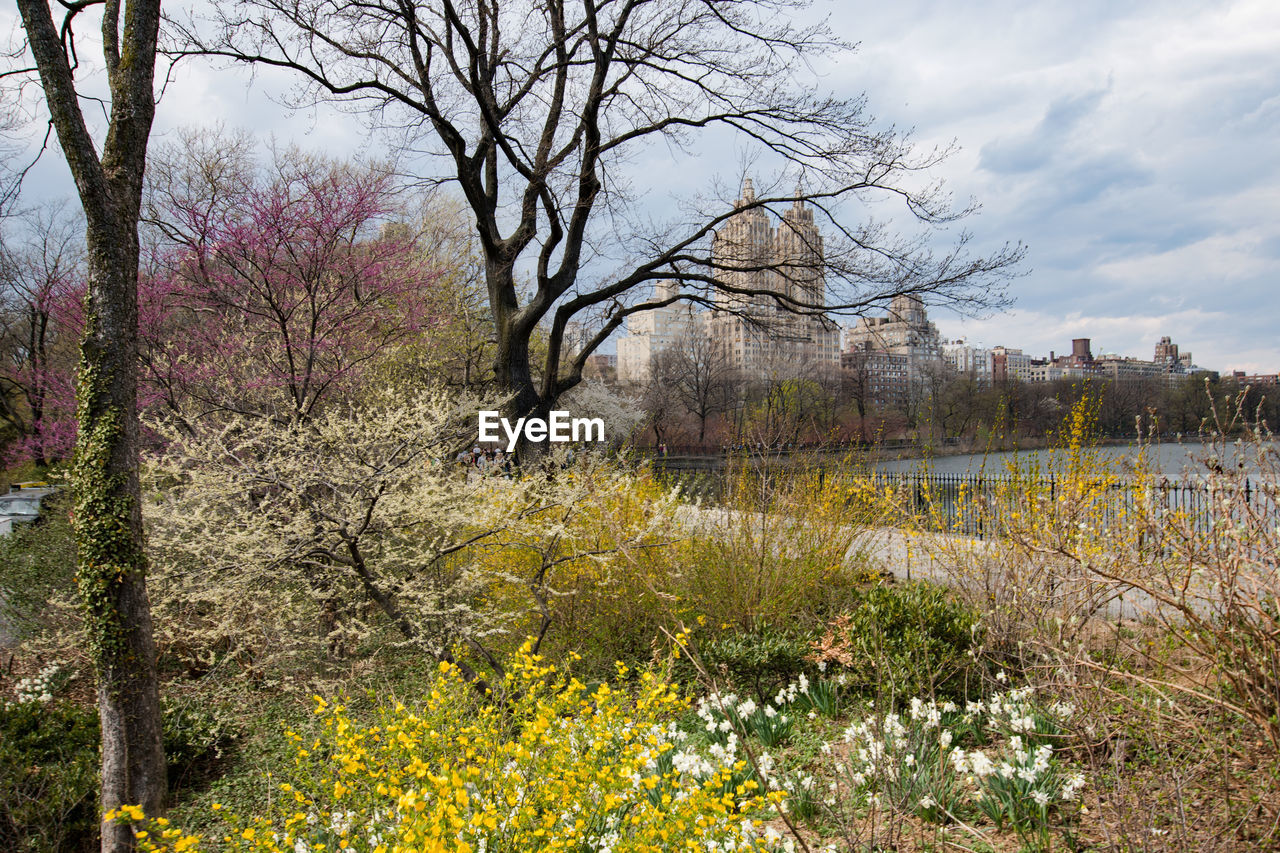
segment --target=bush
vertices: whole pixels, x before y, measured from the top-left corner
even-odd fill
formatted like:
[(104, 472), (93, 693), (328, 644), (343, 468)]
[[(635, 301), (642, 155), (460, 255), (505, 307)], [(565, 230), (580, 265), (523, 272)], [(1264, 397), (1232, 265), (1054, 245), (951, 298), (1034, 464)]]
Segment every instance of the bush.
[[(753, 692), (761, 704), (801, 673), (815, 668), (808, 659), (816, 636), (812, 631), (796, 628), (777, 628), (759, 619), (749, 631), (730, 629), (703, 642), (699, 650), (702, 662), (712, 676), (724, 679), (731, 690)], [(690, 682), (697, 680), (690, 672)]]
[(4, 591), (0, 598), (0, 641), (18, 642), (46, 627), (46, 614), (50, 600), (58, 593), (73, 589), (76, 563), (75, 542), (65, 507), (70, 503), (62, 493), (44, 499), (40, 521), (36, 524), (15, 525), (11, 535), (0, 539), (0, 588)]
[[(442, 663), (437, 680), (419, 705), (382, 707), (372, 725), (352, 714), (343, 702), (318, 701), (314, 727), (289, 735), (296, 743), (296, 763), (288, 781), (262, 814), (226, 816), (218, 850), (391, 849), (486, 851), (641, 849), (703, 849), (764, 850), (764, 829), (746, 816), (766, 803), (750, 780), (725, 794), (725, 783), (743, 773), (747, 763), (722, 750), (714, 761), (689, 751), (672, 719), (689, 706), (665, 682), (649, 673), (639, 676), (634, 694), (600, 686), (594, 689), (545, 665), (524, 651), (495, 688), (507, 701), (481, 702), (454, 667)], [(132, 821), (143, 832), (141, 850), (193, 850), (197, 839), (127, 806), (107, 818)]]
[(238, 724), (219, 709), (205, 705), (181, 705), (165, 702), (163, 721), (163, 739), (170, 791), (197, 785), (214, 775), (219, 761), (239, 734)]
[(769, 471), (745, 467), (727, 472), (722, 506), (700, 508), (688, 514), (690, 538), (680, 544), (672, 556), (679, 571), (672, 583), (672, 592), (691, 609), (714, 625), (730, 624), (749, 631), (760, 621), (818, 626), (846, 608), (868, 571), (859, 557), (859, 545), (867, 526), (865, 512), (847, 499), (856, 481), (849, 469)]
[[(98, 846), (97, 806), (100, 728), (96, 709), (58, 700), (0, 702), (0, 849), (7, 851), (90, 851)], [(170, 788), (188, 787), (207, 778), (237, 732), (222, 713), (210, 707), (165, 707), (163, 735)]]
[(97, 807), (99, 727), (95, 711), (65, 703), (20, 702), (10, 703), (0, 701), (0, 849), (18, 851), (88, 851), (96, 848), (98, 841)]
[(894, 698), (923, 695), (953, 698), (963, 697), (972, 676), (977, 674), (976, 652), (982, 637), (978, 613), (953, 597), (945, 588), (924, 582), (911, 582), (899, 585), (877, 584), (862, 590), (854, 607), (835, 620), (817, 644), (814, 658), (821, 663), (841, 665), (851, 688), (869, 694)]
[[(860, 510), (852, 509), (847, 496), (853, 480), (850, 471), (768, 471), (743, 465), (726, 472), (722, 505), (669, 507), (672, 497), (656, 479), (640, 475), (615, 492), (600, 494), (564, 537), (585, 554), (609, 555), (624, 541), (643, 543), (616, 555), (568, 561), (556, 567), (553, 574), (555, 625), (542, 649), (559, 653), (571, 650), (588, 658), (577, 670), (600, 674), (611, 672), (615, 660), (647, 661), (664, 644), (662, 630), (696, 623), (711, 627), (710, 640), (700, 637), (699, 652), (714, 675), (727, 681), (720, 686), (764, 699), (800, 673), (814, 668), (803, 660), (818, 629), (855, 599), (869, 572), (857, 549), (866, 527)], [(697, 681), (691, 667), (683, 666), (677, 673), (685, 684)], [(510, 567), (513, 552), (508, 548), (497, 555)]]
[[(677, 570), (671, 558), (670, 531), (675, 499), (651, 477), (643, 472), (622, 477), (591, 495), (568, 519), (556, 553), (547, 555), (556, 562), (547, 579), (554, 592), (547, 600), (555, 621), (540, 650), (559, 660), (572, 652), (582, 657), (574, 669), (584, 679), (606, 679), (614, 673), (616, 660), (640, 665), (650, 660), (664, 639), (662, 630), (694, 616), (672, 591)], [(489, 549), (484, 556), (507, 573), (514, 573), (512, 562), (521, 558), (518, 548)], [(523, 557), (536, 563), (526, 569), (533, 572), (542, 556), (525, 549)], [(527, 591), (510, 595), (511, 606), (516, 607)], [(539, 625), (535, 622), (522, 626), (535, 634)]]

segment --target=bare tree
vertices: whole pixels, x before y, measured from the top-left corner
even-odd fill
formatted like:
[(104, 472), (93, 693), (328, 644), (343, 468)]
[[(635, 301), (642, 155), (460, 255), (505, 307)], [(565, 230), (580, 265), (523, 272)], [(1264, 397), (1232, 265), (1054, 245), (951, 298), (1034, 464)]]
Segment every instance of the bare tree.
[[(821, 25), (794, 25), (805, 0), (379, 0), (354, 4), (323, 0), (242, 0), (218, 5), (211, 18), (175, 21), (176, 54), (201, 54), (293, 70), (305, 84), (299, 103), (330, 100), (363, 110), (384, 127), (400, 128), (440, 164), (428, 180), (456, 182), (473, 213), (496, 335), (495, 376), (521, 412), (543, 411), (580, 379), (587, 358), (634, 312), (684, 300), (710, 305), (726, 294), (806, 314), (864, 311), (904, 292), (965, 305), (996, 303), (1023, 249), (1008, 245), (987, 256), (970, 255), (963, 235), (944, 253), (931, 251), (932, 229), (970, 213), (921, 175), (950, 153), (940, 149), (920, 154), (896, 130), (878, 130), (862, 99), (825, 96), (804, 78), (809, 60), (845, 47)], [(663, 145), (686, 151), (711, 132), (724, 133), (766, 158), (788, 190), (760, 192), (735, 211), (727, 196), (688, 204), (683, 219), (664, 227), (636, 224), (626, 193), (628, 158)], [(805, 269), (794, 257), (770, 260), (713, 257), (710, 238), (739, 210), (758, 209), (778, 220), (799, 201), (813, 207), (827, 232), (823, 270)], [(875, 222), (849, 223), (853, 209), (886, 197), (901, 200), (923, 232), (906, 238)], [(562, 343), (567, 324), (589, 318), (594, 335), (571, 355)], [(680, 281), (685, 289), (662, 297), (636, 298), (647, 282)], [(533, 363), (531, 343), (539, 326), (550, 326), (541, 369)], [(734, 273), (763, 272), (768, 284), (734, 282)]]
[(10, 97), (9, 91), (0, 91), (0, 220), (11, 214), (15, 205), (24, 171), (13, 167), (21, 148), (17, 138), (23, 123), (16, 99)]
[(653, 432), (655, 448), (670, 442), (673, 427), (678, 429), (681, 406), (680, 395), (677, 386), (679, 369), (675, 353), (669, 349), (656, 353), (652, 362), (649, 377), (641, 386), (640, 405)]
[(762, 348), (754, 366), (740, 372), (740, 383), (743, 387), (746, 419), (738, 431), (748, 442), (771, 446), (826, 439), (834, 417), (835, 395), (838, 391), (838, 370), (819, 359), (807, 357), (784, 345), (778, 345), (762, 336)]
[(939, 373), (941, 385), (935, 392), (933, 398), (934, 420), (944, 439), (960, 439), (966, 437), (973, 426), (980, 423), (984, 405), (988, 404), (987, 385), (971, 371), (955, 372), (945, 369)]
[[(74, 179), (87, 221), (87, 265), (86, 330), (81, 347), (78, 396), (79, 426), (75, 467), (75, 520), (78, 555), (77, 579), (86, 613), (86, 627), (97, 672), (102, 744), (102, 804), (105, 809), (134, 803), (155, 814), (163, 807), (166, 787), (155, 651), (146, 582), (138, 473), (139, 430), (137, 416), (137, 291), (139, 248), (138, 229), (147, 146), (155, 110), (154, 71), (160, 15), (159, 0), (102, 0), (101, 36), (109, 99), (106, 135), (99, 146), (84, 119), (75, 73), (77, 66), (74, 19), (96, 0), (63, 4), (67, 14), (59, 27), (46, 0), (18, 0), (19, 12), (53, 126)], [(134, 834), (128, 825), (103, 823), (102, 851), (132, 850)]]
[(72, 389), (76, 335), (70, 332), (59, 313), (83, 278), (83, 223), (58, 206), (32, 212), (22, 218), (26, 226), (16, 242), (0, 246), (0, 418), (12, 428), (17, 447), (10, 445), (9, 454), (17, 452), (45, 465), (62, 456), (62, 449), (70, 446), (69, 421), (75, 404)]
[(841, 384), (840, 395), (852, 403), (858, 418), (859, 439), (863, 444), (869, 440), (866, 425), (869, 406), (873, 403), (873, 382), (869, 350), (861, 349), (842, 355)]
[(1145, 417), (1158, 410), (1167, 389), (1167, 384), (1162, 378), (1121, 376), (1104, 382), (1099, 409), (1099, 427), (1106, 435), (1127, 437), (1135, 435), (1139, 418)]
[(695, 329), (681, 336), (670, 349), (670, 357), (665, 365), (671, 372), (671, 383), (676, 396), (687, 412), (697, 418), (699, 423), (698, 443), (705, 443), (707, 422), (710, 417), (725, 411), (734, 399), (735, 374), (724, 351), (703, 330)]

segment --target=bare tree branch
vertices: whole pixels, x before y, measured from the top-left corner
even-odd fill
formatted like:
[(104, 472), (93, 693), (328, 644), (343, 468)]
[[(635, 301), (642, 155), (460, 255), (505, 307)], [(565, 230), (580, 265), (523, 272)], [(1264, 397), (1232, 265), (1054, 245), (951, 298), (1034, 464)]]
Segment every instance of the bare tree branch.
[[(972, 213), (973, 205), (955, 207), (940, 186), (925, 177), (952, 149), (916, 152), (906, 135), (877, 126), (862, 97), (842, 98), (817, 91), (805, 76), (808, 62), (848, 47), (821, 25), (793, 24), (805, 0), (550, 0), (544, 3), (453, 0), (430, 4), (406, 0), (241, 0), (220, 6), (209, 18), (171, 21), (175, 56), (200, 55), (293, 70), (304, 84), (296, 105), (327, 100), (363, 110), (381, 127), (418, 127), (433, 159), (423, 179), (456, 181), (474, 218), (495, 329), (497, 381), (521, 413), (543, 410), (580, 380), (584, 361), (633, 310), (637, 294), (656, 281), (681, 281), (687, 298), (707, 304), (732, 289), (723, 263), (711, 255), (711, 238), (736, 212), (728, 199), (706, 200), (666, 228), (631, 226), (626, 176), (630, 158), (660, 143), (687, 154), (708, 131), (725, 132), (806, 189), (754, 198), (750, 206), (778, 219), (796, 200), (813, 206), (828, 233), (821, 292), (808, 297), (761, 288), (737, 291), (801, 314), (858, 313), (906, 292), (969, 309), (998, 305), (1024, 251), (1009, 244), (989, 255), (972, 256), (964, 233), (946, 250), (933, 250), (937, 230)], [(850, 220), (869, 202), (895, 199), (922, 230), (917, 236), (899, 236), (879, 222)], [(564, 331), (570, 320), (591, 314), (599, 334), (565, 361)], [(532, 338), (551, 321), (541, 368), (533, 363)], [(798, 272), (773, 263), (769, 271), (785, 277)]]

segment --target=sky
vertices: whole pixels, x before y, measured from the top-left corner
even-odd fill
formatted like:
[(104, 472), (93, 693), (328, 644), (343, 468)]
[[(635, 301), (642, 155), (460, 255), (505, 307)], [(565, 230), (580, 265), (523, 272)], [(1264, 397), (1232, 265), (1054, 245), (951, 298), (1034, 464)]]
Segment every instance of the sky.
[[(1030, 248), (1022, 277), (1012, 284), (1012, 309), (978, 319), (933, 312), (944, 338), (1021, 348), (1035, 356), (1068, 352), (1072, 338), (1091, 337), (1094, 351), (1151, 358), (1156, 340), (1167, 334), (1200, 365), (1217, 371), (1280, 372), (1280, 4), (1272, 0), (1229, 2), (1042, 0), (1036, 2), (904, 0), (891, 4), (819, 1), (814, 6), (839, 36), (860, 46), (816, 67), (823, 84), (841, 95), (867, 94), (870, 109), (884, 123), (910, 130), (921, 147), (957, 143), (960, 150), (935, 172), (961, 200), (974, 197), (982, 209), (965, 223), (980, 250), (1019, 240)], [(370, 149), (370, 140), (352, 117), (331, 111), (289, 113), (273, 101), (291, 85), (282, 72), (243, 73), (193, 64), (178, 67), (157, 109), (156, 139), (186, 125), (222, 123), (341, 156)], [(55, 151), (32, 172), (25, 191), (30, 198), (71, 197), (70, 177)], [(15, 12), (3, 10), (0, 25), (11, 30)]]
[(862, 47), (827, 71), (834, 87), (861, 85), (881, 118), (914, 129), (921, 144), (958, 142), (962, 150), (940, 170), (956, 193), (976, 197), (983, 211), (968, 223), (980, 240), (1020, 239), (1029, 245), (1028, 274), (1012, 287), (1016, 302), (1011, 312), (974, 320), (935, 315), (943, 335), (982, 344), (1016, 346), (1037, 356), (1070, 350), (1071, 338), (1091, 337), (1094, 350), (1151, 359), (1156, 341), (1166, 334), (1209, 369), (1280, 372), (1280, 33), (1280, 3), (1264, 0), (1245, 2), (990, 2), (958, 4), (918, 1), (879, 5), (849, 19)]

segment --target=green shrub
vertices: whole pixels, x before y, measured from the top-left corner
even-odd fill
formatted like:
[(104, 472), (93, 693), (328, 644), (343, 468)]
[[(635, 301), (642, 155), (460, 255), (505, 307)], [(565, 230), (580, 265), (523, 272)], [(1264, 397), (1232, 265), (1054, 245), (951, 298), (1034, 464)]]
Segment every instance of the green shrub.
[(817, 660), (841, 665), (851, 688), (875, 696), (903, 697), (927, 695), (961, 699), (971, 678), (976, 675), (977, 660), (972, 653), (980, 643), (982, 634), (978, 613), (953, 597), (944, 587), (922, 582), (895, 585), (879, 584), (862, 589), (855, 606), (832, 623), (817, 645)]
[[(0, 702), (0, 851), (86, 851), (96, 849), (98, 842), (97, 806), (100, 728), (96, 709), (58, 700), (47, 702)], [(163, 736), (171, 790), (206, 781), (237, 733), (227, 716), (208, 706), (165, 707)]]
[[(220, 810), (211, 810), (211, 804), (218, 803), (226, 810), (241, 813), (261, 813), (269, 810), (279, 795), (278, 782), (274, 775), (293, 765), (296, 754), (296, 743), (284, 734), (291, 727), (297, 727), (300, 716), (305, 719), (314, 706), (306, 698), (293, 694), (279, 694), (271, 697), (258, 697), (237, 710), (237, 737), (232, 745), (223, 747), (223, 756), (193, 767), (190, 776), (176, 777), (184, 787), (173, 800), (169, 816), (176, 825), (184, 825), (190, 830), (221, 838)], [(370, 715), (369, 702), (375, 700), (353, 700), (361, 715)], [(432, 673), (428, 672), (422, 684), (431, 684)], [(398, 690), (387, 689), (387, 696), (401, 695)], [(406, 698), (420, 694), (405, 690)], [(171, 768), (170, 780), (176, 779)]]
[(714, 677), (724, 682), (720, 687), (742, 692), (752, 692), (762, 704), (801, 673), (814, 668), (813, 663), (808, 660), (816, 634), (799, 628), (777, 628), (759, 619), (750, 630), (728, 630), (703, 642), (698, 650), (703, 663)]
[(65, 495), (50, 495), (43, 503), (41, 521), (36, 524), (15, 525), (11, 535), (0, 539), (0, 588), (5, 591), (0, 597), (0, 632), (9, 632), (9, 642), (20, 641), (47, 626), (46, 613), (50, 599), (58, 593), (73, 590), (76, 559), (74, 538), (65, 509)]
[(98, 721), (95, 711), (65, 703), (7, 703), (0, 700), (0, 849), (16, 851), (88, 851), (97, 847)]
[(217, 708), (206, 705), (178, 705), (165, 702), (163, 721), (163, 738), (170, 791), (200, 784), (213, 775), (220, 760), (239, 734), (239, 728), (236, 722)]
[(704, 616), (711, 625), (731, 624), (749, 630), (760, 619), (776, 624), (821, 625), (845, 609), (869, 569), (859, 550), (868, 525), (866, 514), (847, 499), (855, 484), (852, 469), (756, 469), (746, 464), (726, 470), (723, 500), (718, 508), (704, 507), (688, 515), (688, 538), (678, 543), (673, 554), (679, 577), (672, 577), (671, 592), (696, 615)]

